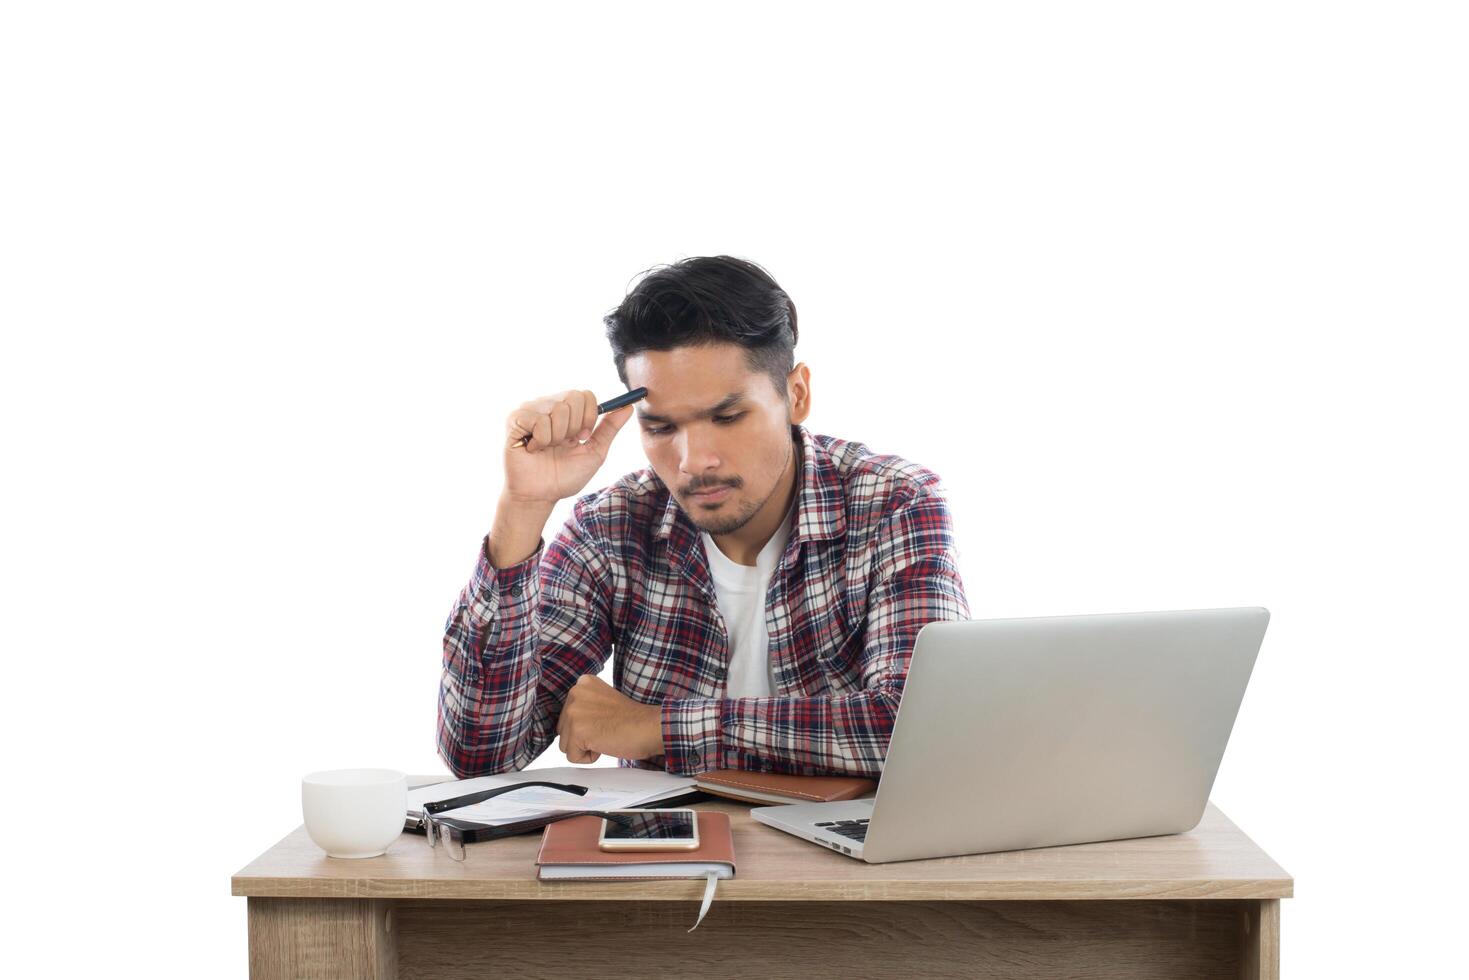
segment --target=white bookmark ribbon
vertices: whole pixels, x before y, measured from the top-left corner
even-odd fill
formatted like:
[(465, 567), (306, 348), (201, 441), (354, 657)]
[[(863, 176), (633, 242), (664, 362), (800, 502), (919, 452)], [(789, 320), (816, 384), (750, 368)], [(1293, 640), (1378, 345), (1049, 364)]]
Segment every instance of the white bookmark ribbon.
[(717, 871), (711, 871), (706, 874), (706, 885), (700, 910), (694, 926), (686, 931), (691, 933), (701, 923), (711, 904), (717, 886), (718, 875)]

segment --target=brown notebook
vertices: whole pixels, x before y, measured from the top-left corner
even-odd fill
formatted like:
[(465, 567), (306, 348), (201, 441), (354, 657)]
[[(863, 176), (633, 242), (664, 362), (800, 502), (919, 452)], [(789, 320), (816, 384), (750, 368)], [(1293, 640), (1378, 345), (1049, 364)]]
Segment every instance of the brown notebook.
[(695, 811), (701, 845), (693, 850), (667, 851), (604, 851), (597, 846), (602, 819), (592, 815), (582, 815), (547, 824), (536, 860), (539, 880), (548, 880), (552, 877), (545, 872), (549, 865), (555, 868), (554, 880), (615, 878), (622, 879), (700, 878), (712, 871), (719, 871), (719, 877), (733, 877), (735, 870), (734, 850), (729, 814), (716, 811)]
[(721, 769), (698, 774), (694, 777), (697, 787), (705, 792), (751, 803), (782, 804), (837, 801), (859, 798), (875, 790), (878, 782), (869, 778), (844, 776), (808, 776), (787, 774), (748, 772), (732, 769)]

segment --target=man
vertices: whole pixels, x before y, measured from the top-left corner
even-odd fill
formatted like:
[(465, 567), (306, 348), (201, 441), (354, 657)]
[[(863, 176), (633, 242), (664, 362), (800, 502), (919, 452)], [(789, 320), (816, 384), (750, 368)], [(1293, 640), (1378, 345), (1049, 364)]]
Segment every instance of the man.
[[(802, 425), (811, 409), (810, 371), (792, 360), (798, 325), (794, 303), (763, 269), (742, 259), (695, 256), (651, 271), (604, 320), (620, 378), (628, 388), (646, 387), (645, 400), (600, 416), (591, 391), (569, 391), (525, 402), (509, 414), (504, 435), (504, 486), (475, 570), (446, 623), (437, 741), (443, 758), (458, 777), (523, 770), (557, 736), (569, 761), (586, 764), (607, 753), (628, 764), (685, 775), (722, 768), (806, 774), (880, 775), (916, 635), (926, 622), (969, 618), (948, 516), (936, 474), (894, 456), (873, 454), (862, 444), (812, 434)], [(548, 547), (542, 533), (555, 503), (581, 493), (634, 412), (650, 467), (576, 499), (571, 516)], [(612, 686), (596, 676), (615, 648)]]

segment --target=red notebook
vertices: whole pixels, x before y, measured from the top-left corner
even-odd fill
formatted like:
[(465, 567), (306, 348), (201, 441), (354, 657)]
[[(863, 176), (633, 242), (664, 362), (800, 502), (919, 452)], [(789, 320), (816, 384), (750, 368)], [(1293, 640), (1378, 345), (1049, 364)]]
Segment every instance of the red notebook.
[(701, 846), (693, 850), (673, 851), (604, 851), (597, 846), (602, 819), (592, 815), (583, 815), (547, 824), (536, 860), (539, 880), (702, 878), (713, 871), (720, 878), (733, 877), (735, 872), (734, 850), (729, 815), (724, 812), (695, 810)]

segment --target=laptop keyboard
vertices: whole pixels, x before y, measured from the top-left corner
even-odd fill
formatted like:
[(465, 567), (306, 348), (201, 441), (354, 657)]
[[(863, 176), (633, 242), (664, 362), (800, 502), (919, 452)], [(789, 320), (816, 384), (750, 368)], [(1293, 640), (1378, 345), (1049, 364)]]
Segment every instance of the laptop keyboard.
[(817, 822), (814, 826), (826, 829), (831, 833), (845, 837), (860, 842), (864, 842), (870, 818), (861, 819), (821, 822)]

